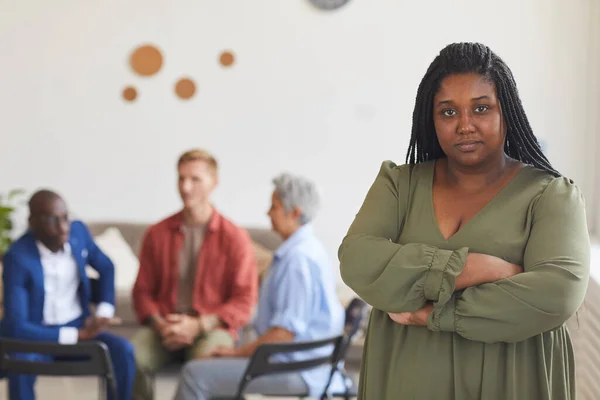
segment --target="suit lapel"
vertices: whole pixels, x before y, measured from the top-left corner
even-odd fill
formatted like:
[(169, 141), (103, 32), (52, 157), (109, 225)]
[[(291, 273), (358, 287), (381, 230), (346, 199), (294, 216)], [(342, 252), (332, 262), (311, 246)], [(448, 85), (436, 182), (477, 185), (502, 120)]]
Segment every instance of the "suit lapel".
[(71, 249), (72, 255), (77, 265), (79, 274), (81, 279), (83, 279), (83, 275), (85, 275), (85, 268), (86, 264), (87, 254), (84, 255), (84, 250), (79, 242), (78, 238), (71, 234), (70, 237), (69, 242)]
[(90, 292), (89, 281), (87, 277), (86, 270), (88, 255), (88, 250), (85, 246), (85, 244), (78, 235), (74, 231), (72, 226), (69, 241), (71, 248), (72, 256), (76, 263), (78, 269), (80, 280), (79, 292), (81, 304), (86, 308), (84, 305), (89, 302), (90, 296)]
[(38, 248), (36, 242), (35, 237), (29, 232), (25, 236), (26, 240), (26, 244), (27, 252), (35, 262), (32, 262), (31, 267), (32, 265), (32, 273), (39, 276), (43, 279), (43, 270), (41, 260), (41, 256)]
[(38, 248), (36, 242), (35, 238), (31, 232), (27, 232), (25, 235), (25, 240), (28, 257), (30, 258), (31, 262), (27, 264), (31, 270), (32, 278), (34, 282), (40, 282), (32, 285), (34, 291), (36, 287), (41, 289), (38, 294), (42, 300), (40, 305), (43, 309), (44, 305), (45, 297), (44, 275), (43, 268), (41, 261), (41, 256)]

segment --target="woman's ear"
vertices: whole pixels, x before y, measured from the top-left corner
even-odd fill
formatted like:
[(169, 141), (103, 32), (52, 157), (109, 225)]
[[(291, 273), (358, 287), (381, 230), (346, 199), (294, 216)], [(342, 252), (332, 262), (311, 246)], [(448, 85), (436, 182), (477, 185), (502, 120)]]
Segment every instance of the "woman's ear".
[(302, 215), (302, 211), (297, 205), (292, 211), (291, 213), (294, 219), (294, 220), (298, 221), (299, 224), (300, 222), (299, 220)]

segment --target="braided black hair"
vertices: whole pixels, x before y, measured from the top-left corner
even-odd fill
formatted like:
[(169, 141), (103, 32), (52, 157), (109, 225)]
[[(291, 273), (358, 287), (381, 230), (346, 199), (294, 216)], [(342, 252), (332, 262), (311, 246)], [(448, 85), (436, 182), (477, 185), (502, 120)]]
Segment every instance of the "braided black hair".
[(507, 129), (505, 145), (505, 153), (512, 158), (546, 171), (555, 176), (560, 176), (543, 153), (530, 125), (518, 94), (517, 86), (511, 71), (504, 61), (485, 45), (478, 43), (454, 43), (445, 47), (430, 65), (418, 88), (413, 115), (413, 122), (410, 143), (405, 162), (412, 164), (429, 161), (443, 157), (444, 153), (438, 141), (433, 120), (433, 99), (440, 87), (442, 80), (450, 74), (475, 73), (488, 79), (495, 84), (498, 98)]

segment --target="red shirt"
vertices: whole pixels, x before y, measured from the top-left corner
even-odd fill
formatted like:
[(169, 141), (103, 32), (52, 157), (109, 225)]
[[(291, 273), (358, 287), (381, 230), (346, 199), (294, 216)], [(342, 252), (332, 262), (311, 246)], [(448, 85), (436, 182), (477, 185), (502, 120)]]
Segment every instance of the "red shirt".
[[(192, 305), (197, 314), (217, 314), (228, 330), (236, 339), (238, 330), (248, 323), (258, 295), (258, 281), (255, 257), (251, 240), (247, 232), (222, 216), (215, 210), (208, 224), (205, 236), (200, 251), (195, 279)], [(153, 314), (167, 315), (175, 312), (177, 300), (179, 255), (183, 244), (183, 233), (181, 229), (183, 222), (182, 211), (148, 228), (145, 234), (140, 255), (140, 265), (138, 275), (132, 293), (134, 309), (141, 324)]]

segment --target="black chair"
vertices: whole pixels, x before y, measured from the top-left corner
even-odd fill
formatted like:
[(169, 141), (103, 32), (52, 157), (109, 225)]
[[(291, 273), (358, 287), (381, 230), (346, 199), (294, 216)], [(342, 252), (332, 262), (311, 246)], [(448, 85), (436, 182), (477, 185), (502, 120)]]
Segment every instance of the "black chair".
[[(347, 400), (351, 397), (357, 397), (357, 386), (353, 379), (348, 374), (342, 364), (346, 357), (354, 337), (361, 328), (368, 315), (369, 309), (367, 303), (358, 298), (354, 298), (349, 304), (346, 309), (344, 334), (343, 339), (337, 352), (337, 358), (332, 365), (332, 369), (329, 380), (320, 399), (329, 399), (332, 397), (342, 397)], [(344, 380), (345, 388), (345, 392), (332, 394), (328, 391), (336, 372), (340, 373)]]
[[(55, 343), (51, 343), (17, 340), (0, 338), (0, 372), (4, 375), (9, 373), (54, 376), (100, 376), (100, 398), (104, 397), (108, 398), (109, 390), (113, 399), (117, 399), (116, 382), (111, 360), (107, 346), (103, 343), (96, 341), (88, 341), (72, 345), (63, 345)], [(13, 356), (18, 353), (50, 355), (54, 361), (39, 361), (19, 360)]]
[[(330, 399), (334, 397), (343, 397), (347, 400), (357, 395), (356, 386), (341, 364), (344, 360), (353, 338), (359, 330), (366, 315), (367, 304), (360, 299), (356, 298), (351, 301), (346, 310), (346, 323), (343, 335), (316, 341), (272, 344), (264, 344), (258, 347), (251, 359), (239, 384), (237, 392), (233, 400), (244, 400), (243, 394), (247, 386), (252, 380), (264, 375), (302, 371), (324, 365), (330, 365), (332, 369), (328, 382), (320, 399)], [(324, 357), (316, 358), (295, 362), (274, 362), (270, 360), (273, 355), (283, 353), (292, 353), (320, 348), (330, 345), (334, 346), (332, 353)], [(345, 388), (344, 393), (330, 393), (329, 389), (332, 379), (337, 372), (344, 378)], [(307, 397), (309, 393), (275, 394), (281, 396)], [(224, 398), (214, 400), (226, 400)]]

